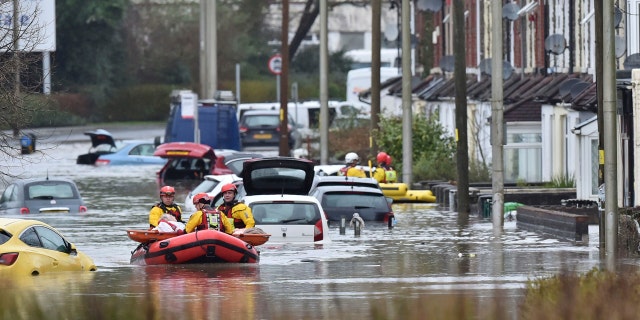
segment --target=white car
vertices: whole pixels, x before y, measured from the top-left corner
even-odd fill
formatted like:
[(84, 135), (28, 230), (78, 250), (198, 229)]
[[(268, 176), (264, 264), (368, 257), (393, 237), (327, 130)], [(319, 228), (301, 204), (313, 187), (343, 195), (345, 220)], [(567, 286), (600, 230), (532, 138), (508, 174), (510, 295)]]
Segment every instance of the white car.
[[(271, 235), (268, 243), (325, 244), (330, 242), (327, 218), (318, 200), (314, 197), (308, 195), (314, 179), (313, 163), (309, 160), (284, 157), (274, 157), (272, 158), (253, 159), (245, 162), (242, 174), (242, 184), (238, 183), (238, 198), (251, 208), (257, 227)], [(213, 201), (216, 206), (222, 204), (222, 198), (219, 194)]]
[[(193, 197), (199, 193), (207, 193), (211, 199), (219, 194), (223, 185), (230, 183), (234, 183), (243, 180), (239, 176), (235, 174), (215, 175), (206, 175), (203, 181), (191, 191), (186, 196), (183, 208), (184, 212), (188, 213), (192, 213), (196, 211), (195, 207), (193, 204)], [(262, 154), (252, 153), (237, 153), (239, 152), (225, 156), (224, 165), (229, 168), (233, 172), (241, 173), (244, 161), (255, 158), (261, 158)]]
[(191, 191), (186, 195), (184, 204), (182, 208), (183, 208), (184, 213), (193, 213), (197, 211), (193, 203), (193, 198), (196, 194), (201, 193), (206, 193), (212, 198), (219, 194), (222, 186), (229, 183), (233, 183), (235, 181), (241, 181), (241, 178), (234, 174), (227, 174), (225, 175), (206, 175), (203, 181)]

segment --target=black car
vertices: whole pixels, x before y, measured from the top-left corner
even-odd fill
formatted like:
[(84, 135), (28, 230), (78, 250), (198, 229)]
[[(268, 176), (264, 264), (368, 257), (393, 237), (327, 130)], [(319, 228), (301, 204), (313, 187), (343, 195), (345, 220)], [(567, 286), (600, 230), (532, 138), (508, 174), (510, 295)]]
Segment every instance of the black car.
[(393, 200), (384, 195), (374, 179), (370, 178), (340, 177), (326, 176), (316, 176), (312, 188), (309, 193), (312, 196), (316, 197), (321, 204), (329, 221), (341, 221), (344, 217), (348, 222), (352, 218), (354, 213), (358, 213), (364, 221), (381, 221), (388, 222), (390, 218), (394, 216), (391, 206)]
[[(278, 147), (280, 143), (280, 111), (276, 110), (253, 110), (244, 112), (240, 120), (240, 134), (241, 144), (243, 149), (251, 148), (272, 147)], [(289, 116), (288, 125), (288, 145), (291, 150), (300, 143), (295, 122)]]

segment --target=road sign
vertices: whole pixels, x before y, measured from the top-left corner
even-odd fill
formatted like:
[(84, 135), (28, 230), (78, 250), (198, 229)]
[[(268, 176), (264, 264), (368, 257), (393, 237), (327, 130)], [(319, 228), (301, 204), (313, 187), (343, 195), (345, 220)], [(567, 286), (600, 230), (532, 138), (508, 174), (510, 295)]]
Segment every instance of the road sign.
[(282, 58), (279, 54), (275, 54), (269, 59), (268, 63), (268, 67), (270, 72), (275, 75), (280, 75), (282, 70)]

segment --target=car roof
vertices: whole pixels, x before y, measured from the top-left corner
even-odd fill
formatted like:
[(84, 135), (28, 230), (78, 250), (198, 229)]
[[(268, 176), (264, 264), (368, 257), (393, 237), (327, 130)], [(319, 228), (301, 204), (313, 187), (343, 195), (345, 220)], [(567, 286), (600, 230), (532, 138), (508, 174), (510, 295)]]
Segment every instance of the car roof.
[(36, 220), (28, 219), (6, 218), (0, 218), (0, 229), (6, 230), (10, 232), (10, 233), (14, 233), (23, 229), (28, 226), (36, 224), (37, 225), (42, 225), (50, 227), (49, 225), (40, 221)]
[(197, 143), (189, 142), (172, 142), (163, 144), (157, 147), (153, 155), (158, 156), (165, 158), (206, 158), (215, 159), (216, 157), (214, 149), (207, 145)]
[(242, 116), (253, 115), (279, 115), (280, 111), (278, 110), (247, 110), (249, 111), (245, 111)]
[(379, 185), (376, 179), (370, 178), (364, 178), (341, 176), (316, 176), (313, 184), (313, 188), (329, 186), (357, 186), (364, 187), (379, 188)]
[(268, 157), (270, 158), (251, 159), (244, 162), (242, 174), (243, 182), (247, 196), (263, 194), (277, 194), (308, 195), (314, 180), (315, 174), (313, 168), (313, 162), (309, 160), (287, 157)]
[(72, 179), (61, 177), (53, 177), (55, 178), (47, 177), (43, 177), (41, 178), (32, 178), (18, 179), (11, 182), (13, 184), (17, 184), (24, 185), (36, 182), (57, 181), (67, 182), (75, 185), (75, 183)]
[(257, 153), (238, 152), (225, 157), (224, 162), (225, 166), (227, 166), (232, 172), (238, 176), (241, 176), (244, 162), (250, 159), (264, 158), (264, 155)]
[(100, 145), (106, 144), (111, 146), (116, 149), (116, 145), (114, 140), (112, 134), (107, 131), (108, 130), (100, 129), (96, 129), (98, 130), (84, 132), (84, 134), (90, 136), (92, 144), (92, 147), (95, 148)]
[(364, 186), (354, 186), (342, 185), (344, 186), (336, 185), (329, 186), (324, 186), (313, 189), (322, 193), (333, 192), (355, 192), (372, 193), (379, 194), (385, 196), (380, 188), (376, 188)]

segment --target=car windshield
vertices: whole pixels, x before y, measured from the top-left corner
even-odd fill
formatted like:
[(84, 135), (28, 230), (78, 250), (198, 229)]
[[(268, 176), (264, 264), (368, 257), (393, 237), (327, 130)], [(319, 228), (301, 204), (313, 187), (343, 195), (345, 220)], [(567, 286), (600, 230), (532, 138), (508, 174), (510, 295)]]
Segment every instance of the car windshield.
[(356, 208), (370, 208), (387, 209), (388, 205), (385, 197), (380, 194), (357, 192), (327, 192), (322, 199), (322, 206), (329, 208), (341, 207)]
[(76, 198), (73, 187), (70, 183), (66, 182), (54, 181), (47, 181), (45, 182), (36, 184), (32, 184), (27, 186), (27, 196), (29, 200), (38, 199), (71, 199)]
[(280, 123), (279, 116), (277, 115), (249, 115), (245, 117), (244, 124), (249, 127), (258, 127), (265, 126), (274, 127), (278, 127)]
[(320, 213), (318, 207), (314, 203), (308, 202), (270, 202), (266, 203), (255, 203), (251, 205), (252, 211), (256, 224), (262, 224), (266, 225), (271, 224), (315, 224), (320, 218)]
[(211, 192), (220, 182), (216, 180), (205, 180), (202, 182), (195, 188), (191, 191), (191, 194), (206, 193)]

